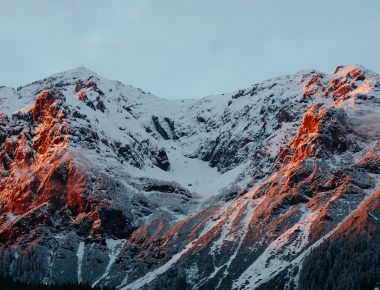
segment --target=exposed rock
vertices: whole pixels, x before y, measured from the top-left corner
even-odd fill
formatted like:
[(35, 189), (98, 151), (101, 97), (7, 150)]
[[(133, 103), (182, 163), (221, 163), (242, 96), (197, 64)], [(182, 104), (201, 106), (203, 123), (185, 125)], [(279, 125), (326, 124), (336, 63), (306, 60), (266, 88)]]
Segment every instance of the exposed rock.
[(155, 128), (160, 135), (166, 140), (169, 140), (170, 139), (167, 133), (163, 127), (161, 125), (159, 121), (159, 118), (156, 116), (152, 116), (152, 120), (155, 127)]

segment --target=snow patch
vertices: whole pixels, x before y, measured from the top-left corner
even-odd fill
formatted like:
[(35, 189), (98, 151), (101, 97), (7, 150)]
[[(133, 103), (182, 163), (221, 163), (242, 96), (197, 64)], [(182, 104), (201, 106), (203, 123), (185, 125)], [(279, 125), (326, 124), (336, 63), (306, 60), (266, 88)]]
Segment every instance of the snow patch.
[(107, 266), (103, 275), (96, 280), (92, 285), (94, 288), (97, 284), (108, 276), (111, 268), (114, 263), (119, 255), (123, 247), (122, 247), (125, 242), (125, 240), (119, 240), (107, 239), (106, 242), (109, 253), (109, 261)]
[(156, 167), (148, 167), (143, 170), (136, 170), (133, 172), (134, 176), (155, 178), (160, 180), (177, 182), (187, 189), (200, 195), (205, 200), (219, 193), (221, 189), (226, 187), (233, 182), (242, 171), (248, 164), (248, 162), (242, 164), (229, 171), (222, 174), (215, 168), (210, 167), (207, 162), (194, 158), (185, 157), (177, 144), (168, 142), (170, 146), (167, 146), (166, 150), (171, 166), (170, 171), (164, 171)]
[(80, 242), (78, 247), (77, 254), (76, 253), (78, 261), (77, 266), (77, 277), (78, 283), (81, 283), (82, 281), (82, 264), (84, 253), (84, 242)]

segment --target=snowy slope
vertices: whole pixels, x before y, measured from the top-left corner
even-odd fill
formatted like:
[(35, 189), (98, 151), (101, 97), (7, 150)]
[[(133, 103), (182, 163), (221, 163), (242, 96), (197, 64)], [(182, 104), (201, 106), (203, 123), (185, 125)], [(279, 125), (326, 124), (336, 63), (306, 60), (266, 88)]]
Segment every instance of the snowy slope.
[[(177, 182), (188, 189), (202, 195), (205, 198), (215, 195), (228, 185), (232, 183), (247, 164), (247, 157), (252, 158), (264, 142), (270, 150), (270, 155), (273, 159), (279, 148), (289, 141), (288, 135), (294, 134), (293, 122), (283, 124), (283, 128), (278, 128), (277, 116), (267, 117), (268, 111), (260, 115), (265, 109), (278, 111), (283, 102), (291, 104), (302, 97), (303, 83), (310, 72), (301, 72), (294, 76), (287, 76), (259, 84), (245, 90), (218, 96), (213, 96), (198, 100), (165, 100), (126, 85), (100, 77), (86, 68), (80, 68), (54, 75), (46, 79), (21, 88), (17, 91), (3, 88), (4, 103), (13, 104), (5, 113), (10, 113), (21, 107), (28, 108), (36, 93), (47, 88), (58, 89), (65, 96), (67, 105), (78, 115), (84, 115), (84, 118), (76, 118), (72, 122), (74, 127), (85, 127), (110, 141), (127, 144), (131, 147), (138, 147), (142, 146), (153, 147), (157, 150), (163, 149), (170, 157), (171, 169), (166, 172), (156, 167), (153, 160), (147, 160), (136, 152), (132, 162), (126, 162), (133, 166), (126, 171), (136, 176), (144, 176)], [(98, 144), (95, 156), (100, 166), (110, 169), (120, 162), (111, 162), (112, 158), (119, 160), (104, 144)], [(152, 123), (152, 116), (157, 117), (160, 125), (169, 137), (166, 141)], [(267, 103), (273, 94), (279, 99), (274, 103)], [(173, 122), (174, 133), (166, 120)], [(79, 99), (84, 95), (85, 101)], [(18, 102), (13, 101), (18, 96)], [(80, 134), (74, 131), (73, 135)]]

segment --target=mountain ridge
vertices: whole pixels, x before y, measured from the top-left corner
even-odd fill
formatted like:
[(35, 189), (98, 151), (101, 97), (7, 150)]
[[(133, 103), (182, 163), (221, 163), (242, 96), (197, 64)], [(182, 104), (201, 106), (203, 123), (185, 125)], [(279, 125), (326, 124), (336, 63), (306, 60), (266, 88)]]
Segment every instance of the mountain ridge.
[[(327, 242), (335, 243), (340, 237), (335, 233), (348, 230), (343, 227), (358, 210), (362, 221), (357, 237), (369, 227), (373, 235), (366, 239), (377, 239), (378, 233), (379, 133), (380, 76), (357, 65), (339, 66), (332, 76), (312, 70), (271, 79), (228, 94), (191, 100), (171, 100), (161, 99), (141, 90), (102, 78), (84, 68), (63, 72), (14, 90), (0, 88), (0, 142), (0, 151), (2, 175), (0, 185), (0, 270), (4, 275), (37, 282), (87, 282), (93, 285), (115, 286), (119, 289), (270, 289), (313, 289), (319, 282), (312, 280), (309, 264)], [(331, 281), (340, 285), (337, 289), (360, 289), (364, 285), (374, 285), (380, 278), (374, 274), (369, 277), (358, 275), (349, 279), (345, 276)], [(374, 272), (380, 260), (374, 254), (371, 262)], [(376, 246), (370, 251), (379, 252)]]

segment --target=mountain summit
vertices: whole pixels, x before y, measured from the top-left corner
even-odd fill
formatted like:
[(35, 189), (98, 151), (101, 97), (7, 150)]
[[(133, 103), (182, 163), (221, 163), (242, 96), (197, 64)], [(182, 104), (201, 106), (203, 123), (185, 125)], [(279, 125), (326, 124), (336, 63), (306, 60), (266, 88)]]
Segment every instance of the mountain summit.
[(83, 67), (64, 72), (16, 89), (0, 87), (0, 274), (25, 281), (46, 283), (87, 282), (94, 286), (114, 286), (118, 289), (373, 289), (380, 280), (380, 76), (359, 65), (339, 66), (332, 75), (310, 70), (271, 79), (231, 93), (190, 100), (165, 100), (137, 88), (103, 78)]

